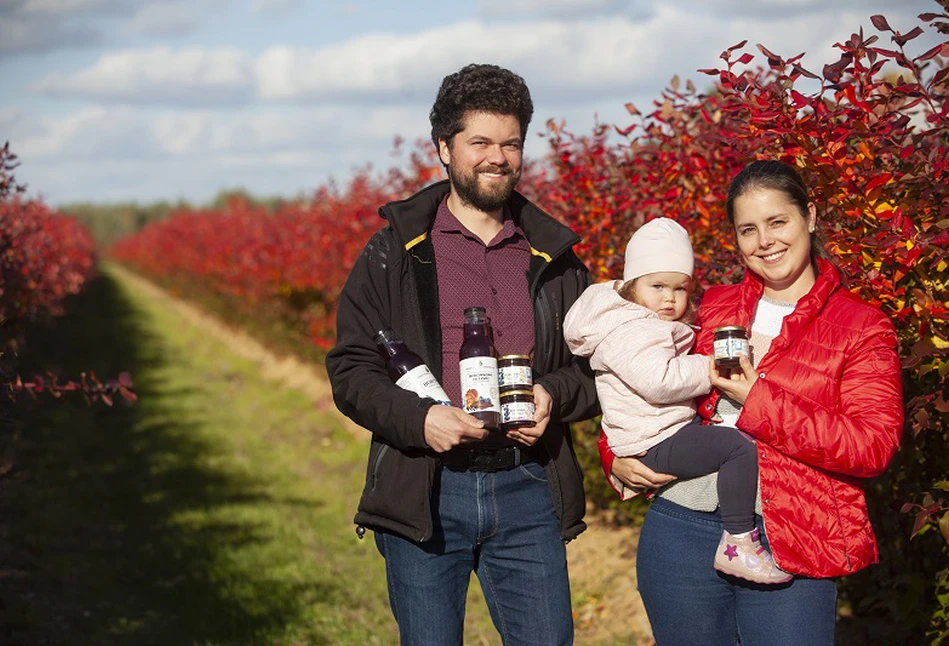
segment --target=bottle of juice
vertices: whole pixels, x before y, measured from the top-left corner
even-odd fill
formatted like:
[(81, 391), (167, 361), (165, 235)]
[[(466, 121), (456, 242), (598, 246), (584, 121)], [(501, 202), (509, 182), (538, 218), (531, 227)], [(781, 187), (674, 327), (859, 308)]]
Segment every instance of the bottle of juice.
[(497, 352), (494, 345), (491, 327), (484, 307), (470, 307), (464, 310), (464, 339), (459, 352), (460, 366), (460, 381), (462, 397), (461, 408), (484, 422), (486, 428), (500, 429), (500, 406)]
[(410, 350), (395, 334), (391, 329), (385, 328), (377, 333), (375, 340), (378, 350), (385, 360), (387, 369), (390, 377), (398, 387), (414, 392), (421, 397), (430, 397), (440, 404), (451, 405), (449, 398), (430, 370), (419, 356)]

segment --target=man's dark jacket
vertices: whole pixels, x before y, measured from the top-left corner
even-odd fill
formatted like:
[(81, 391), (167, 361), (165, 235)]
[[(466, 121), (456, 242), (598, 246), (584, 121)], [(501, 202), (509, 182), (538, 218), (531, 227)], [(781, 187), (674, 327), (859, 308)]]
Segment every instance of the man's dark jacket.
[[(388, 326), (411, 350), (418, 353), (441, 382), (442, 345), (434, 251), (429, 234), (440, 202), (450, 190), (447, 180), (425, 188), (409, 199), (386, 204), (379, 212), (389, 223), (369, 240), (351, 272), (340, 296), (337, 318), (337, 344), (325, 359), (337, 408), (372, 434), (366, 482), (354, 522), (361, 526), (399, 534), (418, 542), (432, 538), (433, 523), (430, 499), (438, 459), (424, 441), (424, 419), (433, 401), (393, 385), (374, 343), (375, 333)], [(586, 361), (572, 356), (563, 338), (561, 323), (567, 310), (591, 281), (588, 270), (571, 250), (580, 237), (515, 192), (508, 203), (514, 221), (523, 230), (531, 246), (531, 261), (526, 277), (534, 305), (535, 335), (534, 372), (555, 401), (552, 419), (539, 443), (554, 505), (560, 519), (562, 538), (570, 540), (585, 530), (582, 473), (574, 453), (567, 423), (588, 418), (598, 413), (593, 375)]]

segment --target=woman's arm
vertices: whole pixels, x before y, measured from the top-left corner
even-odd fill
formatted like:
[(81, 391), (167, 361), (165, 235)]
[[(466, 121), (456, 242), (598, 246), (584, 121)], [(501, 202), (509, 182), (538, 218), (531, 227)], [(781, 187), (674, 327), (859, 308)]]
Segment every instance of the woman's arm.
[(598, 445), (602, 466), (608, 482), (613, 489), (619, 494), (622, 500), (627, 500), (632, 498), (648, 489), (658, 488), (674, 480), (674, 476), (654, 472), (635, 457), (617, 457), (610, 448), (605, 433), (601, 430)]
[(735, 380), (712, 376), (713, 386), (744, 404), (737, 425), (741, 429), (785, 454), (822, 469), (855, 477), (875, 477), (884, 470), (897, 450), (903, 427), (903, 406), (900, 362), (896, 351), (897, 337), (891, 323), (881, 315), (861, 332), (855, 345), (847, 349), (839, 384), (839, 399), (835, 406), (825, 406), (800, 395), (793, 389), (769, 380), (766, 373), (757, 373), (744, 363), (744, 376)]
[(594, 369), (608, 371), (614, 374), (646, 401), (655, 405), (682, 403), (710, 391), (708, 372), (709, 360), (707, 356), (682, 353), (677, 347), (671, 327), (654, 320), (637, 320), (618, 327), (607, 336), (591, 359), (591, 365)]

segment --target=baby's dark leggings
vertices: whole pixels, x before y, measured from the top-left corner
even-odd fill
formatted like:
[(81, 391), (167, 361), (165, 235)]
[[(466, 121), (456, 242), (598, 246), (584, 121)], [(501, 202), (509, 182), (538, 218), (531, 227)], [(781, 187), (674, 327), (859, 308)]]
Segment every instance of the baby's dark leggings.
[(754, 510), (757, 487), (758, 466), (756, 449), (754, 443), (734, 428), (721, 426), (703, 426), (696, 419), (669, 438), (649, 449), (641, 461), (654, 471), (673, 475), (685, 479), (718, 472), (717, 488), (722, 519), (725, 530), (733, 534), (754, 530)]

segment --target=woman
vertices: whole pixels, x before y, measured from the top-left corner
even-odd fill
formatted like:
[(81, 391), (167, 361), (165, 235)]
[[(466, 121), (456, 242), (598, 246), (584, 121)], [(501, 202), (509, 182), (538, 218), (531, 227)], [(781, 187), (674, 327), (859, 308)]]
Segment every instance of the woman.
[(635, 458), (614, 458), (601, 435), (600, 448), (604, 469), (619, 492), (625, 485), (636, 491), (663, 485), (644, 520), (637, 557), (639, 587), (658, 645), (680, 644), (805, 645), (833, 645), (836, 614), (836, 577), (855, 572), (877, 561), (877, 545), (868, 517), (861, 481), (881, 473), (897, 450), (904, 418), (896, 332), (889, 319), (849, 291), (816, 235), (816, 208), (796, 170), (778, 161), (755, 161), (738, 174), (728, 189), (727, 212), (746, 271), (741, 284), (709, 288), (700, 306), (695, 353), (712, 354), (714, 328), (741, 324), (751, 331), (752, 361), (743, 359), (740, 373), (726, 376), (711, 368), (712, 393), (698, 400), (698, 412), (705, 420), (737, 426), (756, 441), (759, 465), (758, 527), (778, 566), (796, 576), (786, 585), (762, 587), (721, 575), (710, 567), (722, 533), (714, 475), (676, 482), (672, 477), (652, 472)]

